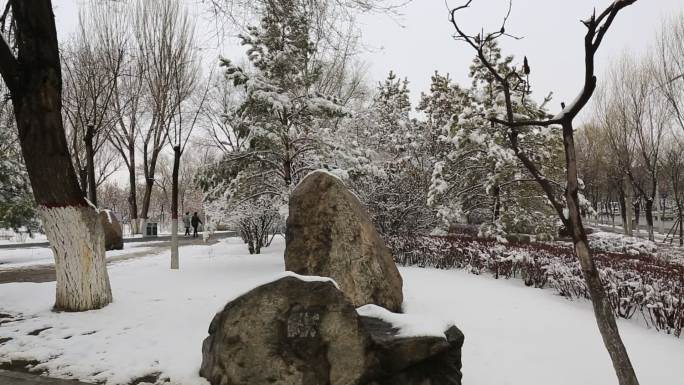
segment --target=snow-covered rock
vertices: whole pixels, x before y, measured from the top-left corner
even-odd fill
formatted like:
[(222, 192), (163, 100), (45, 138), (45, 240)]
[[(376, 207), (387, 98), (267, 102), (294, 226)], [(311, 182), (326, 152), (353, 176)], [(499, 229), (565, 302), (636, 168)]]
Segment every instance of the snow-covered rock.
[(349, 300), (330, 279), (319, 277), (311, 278), (288, 273), (279, 279), (260, 286), (228, 303), (214, 318), (202, 347), (202, 362), (200, 374), (213, 385), (229, 384), (269, 385), (275, 382), (284, 385), (341, 385), (346, 384), (369, 385), (461, 385), (461, 351), (464, 335), (454, 326), (444, 324), (429, 330), (418, 327), (417, 336), (406, 334), (406, 325), (418, 325), (423, 318), (395, 314), (375, 305), (367, 305), (357, 311)]

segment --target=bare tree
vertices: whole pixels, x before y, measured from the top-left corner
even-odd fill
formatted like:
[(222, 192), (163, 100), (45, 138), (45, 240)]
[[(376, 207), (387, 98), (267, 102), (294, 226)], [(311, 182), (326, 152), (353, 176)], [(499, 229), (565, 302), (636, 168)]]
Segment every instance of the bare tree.
[(194, 56), (194, 51), (192, 41), (188, 41), (190, 48), (187, 58), (187, 62), (181, 62), (172, 70), (173, 82), (172, 92), (175, 97), (176, 112), (171, 123), (167, 128), (166, 137), (174, 153), (172, 177), (171, 218), (172, 218), (171, 269), (179, 269), (178, 240), (178, 214), (179, 192), (179, 175), (181, 158), (185, 150), (191, 135), (202, 115), (203, 108), (211, 87), (213, 72), (206, 81), (206, 86), (201, 89), (197, 88), (199, 68), (198, 62)]
[(145, 220), (147, 219), (157, 162), (160, 152), (164, 146), (167, 129), (172, 123), (177, 110), (177, 98), (173, 93), (175, 67), (189, 63), (188, 56), (191, 52), (191, 44), (193, 37), (193, 26), (186, 11), (182, 8), (178, 0), (147, 1), (138, 0), (135, 5), (133, 20), (133, 34), (137, 47), (136, 54), (140, 57), (145, 89), (145, 100), (148, 123), (142, 134), (143, 160), (143, 169), (145, 180), (145, 188), (140, 215)]
[(674, 201), (677, 208), (677, 221), (679, 225), (679, 242), (680, 246), (684, 246), (684, 226), (681, 225), (684, 218), (684, 157), (681, 155), (684, 154), (684, 145), (681, 141), (681, 138), (673, 137), (664, 148), (663, 154), (660, 160), (663, 173), (669, 186), (670, 195)]
[(674, 122), (684, 133), (684, 13), (680, 13), (665, 22), (658, 36), (656, 45), (655, 66), (655, 74), (657, 81), (657, 86), (658, 90), (665, 99), (670, 108), (670, 114), (673, 115)]
[(51, 0), (22, 1), (10, 0), (8, 5), (12, 10), (16, 54), (6, 40), (0, 38), (0, 73), (10, 91), (23, 155), (40, 216), (55, 257), (56, 283), (56, 295), (55, 310), (80, 311), (102, 308), (113, 300), (106, 267), (103, 229), (98, 217), (98, 211), (89, 205), (83, 196), (71, 161), (61, 114), (62, 104), (62, 82), (58, 43)]
[[(606, 34), (619, 12), (637, 0), (616, 0), (600, 13), (595, 12), (586, 20), (581, 22), (587, 29), (584, 39), (585, 60), (584, 65), (584, 83), (580, 93), (573, 103), (563, 107), (560, 113), (552, 117), (536, 120), (522, 120), (517, 118), (514, 112), (514, 102), (511, 95), (514, 90), (521, 91), (523, 97), (530, 92), (526, 77), (531, 71), (526, 59), (521, 72), (513, 71), (503, 74), (491, 64), (485, 54), (485, 46), (495, 40), (504, 36), (509, 36), (505, 29), (507, 15), (501, 28), (495, 32), (470, 35), (463, 31), (456, 19), (459, 12), (469, 7), (473, 0), (468, 0), (465, 4), (452, 9), (450, 13), (450, 20), (456, 31), (456, 39), (464, 42), (476, 51), (480, 59), (503, 92), (505, 107), (505, 117), (491, 116), (489, 121), (507, 128), (508, 144), (517, 157), (543, 189), (562, 222), (571, 233), (574, 245), (574, 250), (579, 260), (586, 283), (591, 296), (596, 320), (606, 348), (612, 360), (618, 380), (621, 385), (637, 385), (638, 381), (626, 349), (620, 336), (614, 314), (589, 248), (587, 237), (580, 213), (578, 170), (575, 146), (573, 121), (588, 102), (596, 89), (597, 81), (595, 74), (595, 56)], [(550, 127), (554, 129), (558, 127), (562, 130), (566, 167), (565, 206), (557, 196), (551, 183), (541, 172), (533, 157), (519, 149), (520, 128), (531, 126)]]
[(240, 89), (232, 86), (228, 80), (223, 76), (219, 76), (214, 79), (202, 112), (206, 128), (206, 132), (209, 138), (209, 142), (207, 146), (215, 148), (225, 155), (232, 153), (237, 153), (245, 150), (248, 145), (248, 136), (239, 134), (246, 131), (245, 126), (249, 124), (247, 119), (238, 111), (241, 95), (239, 98)]
[(122, 160), (128, 172), (128, 209), (132, 233), (139, 233), (137, 186), (137, 145), (140, 139), (141, 126), (144, 122), (145, 114), (145, 81), (143, 60), (135, 51), (138, 47), (133, 38), (129, 20), (133, 17), (132, 7), (128, 4), (122, 4), (110, 2), (97, 2), (90, 5), (100, 28), (96, 31), (98, 40), (104, 45), (111, 47), (108, 52), (122, 51), (120, 76), (116, 77), (113, 86), (112, 106), (114, 122), (108, 137), (109, 141)]
[(597, 117), (608, 136), (613, 152), (620, 163), (622, 172), (629, 180), (633, 189), (637, 195), (634, 206), (637, 226), (639, 222), (640, 203), (644, 202), (649, 239), (654, 240), (654, 224), (653, 209), (657, 198), (658, 184), (659, 158), (666, 126), (670, 119), (667, 113), (667, 107), (661, 95), (657, 91), (652, 62), (647, 61), (637, 62), (625, 56), (612, 70), (607, 90), (601, 89), (598, 106)]
[(71, 133), (72, 153), (80, 173), (85, 174), (86, 178), (81, 178), (82, 187), (87, 186), (88, 197), (92, 204), (97, 205), (96, 155), (107, 142), (110, 132), (116, 122), (116, 116), (112, 107), (115, 85), (121, 74), (125, 48), (121, 45), (112, 44), (111, 31), (108, 27), (108, 14), (102, 4), (83, 9), (79, 15), (79, 30), (74, 40), (65, 47), (63, 60), (65, 89), (63, 94), (64, 111)]

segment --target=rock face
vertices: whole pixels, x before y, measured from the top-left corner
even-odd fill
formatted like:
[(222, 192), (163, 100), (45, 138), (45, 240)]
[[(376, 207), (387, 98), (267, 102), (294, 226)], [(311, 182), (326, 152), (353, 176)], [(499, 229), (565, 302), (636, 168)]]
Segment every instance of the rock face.
[(109, 210), (100, 210), (99, 215), (99, 219), (103, 227), (105, 235), (105, 250), (119, 250), (123, 249), (123, 233), (121, 225), (114, 213)]
[(421, 337), (398, 337), (398, 328), (378, 318), (360, 316), (344, 294), (329, 280), (294, 275), (285, 277), (257, 288), (230, 302), (214, 318), (202, 347), (203, 360), (199, 374), (215, 385), (460, 385), (460, 358), (463, 336), (456, 327), (449, 328), (445, 336)]
[(354, 307), (331, 282), (306, 282), (294, 277), (287, 277), (257, 288), (229, 303), (211, 322), (209, 333), (202, 346), (203, 359), (200, 372), (213, 385), (259, 385), (264, 384), (297, 385), (360, 384), (361, 378), (366, 371), (365, 350), (370, 340), (363, 330)]
[(285, 261), (286, 269), (299, 274), (332, 277), (356, 307), (368, 304), (376, 304), (396, 312), (400, 311), (403, 300), (402, 287), (402, 279), (394, 262), (390, 251), (385, 245), (358, 199), (349, 191), (339, 179), (323, 171), (315, 171), (307, 176), (292, 193), (289, 204), (289, 216), (287, 222)]

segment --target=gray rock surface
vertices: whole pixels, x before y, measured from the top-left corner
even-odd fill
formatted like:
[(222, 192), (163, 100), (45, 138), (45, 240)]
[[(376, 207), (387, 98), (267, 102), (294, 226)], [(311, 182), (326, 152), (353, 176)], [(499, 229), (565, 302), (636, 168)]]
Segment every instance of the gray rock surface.
[(264, 385), (268, 384), (297, 385), (360, 384), (367, 365), (365, 358), (366, 347), (371, 341), (364, 331), (353, 306), (331, 282), (306, 282), (294, 277), (286, 277), (259, 287), (231, 302), (213, 319), (202, 348), (203, 358), (200, 374), (213, 385)]
[(395, 326), (380, 319), (360, 316), (344, 294), (331, 281), (305, 281), (292, 275), (256, 288), (229, 303), (214, 318), (202, 347), (203, 360), (199, 374), (215, 385), (460, 385), (460, 358), (463, 336), (455, 326), (447, 330), (447, 337), (399, 337)]
[(105, 250), (119, 250), (123, 249), (123, 231), (120, 222), (113, 212), (109, 210), (100, 210), (99, 215), (99, 219), (104, 229), (105, 237)]
[(395, 312), (399, 312), (403, 301), (402, 280), (391, 253), (384, 243), (360, 202), (345, 186), (339, 179), (323, 171), (315, 171), (307, 176), (292, 193), (289, 204), (289, 216), (287, 222), (285, 261), (286, 269), (299, 274), (332, 277), (338, 284), (356, 307), (368, 304), (376, 304)]

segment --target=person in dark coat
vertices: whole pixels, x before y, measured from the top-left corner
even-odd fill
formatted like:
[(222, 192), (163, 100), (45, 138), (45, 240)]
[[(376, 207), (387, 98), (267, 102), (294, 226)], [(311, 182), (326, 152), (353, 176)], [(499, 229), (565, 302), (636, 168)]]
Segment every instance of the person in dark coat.
[(200, 220), (197, 212), (194, 212), (192, 217), (191, 219), (191, 223), (194, 231), (193, 236), (193, 238), (197, 237), (198, 232), (197, 231), (199, 224), (203, 222)]

